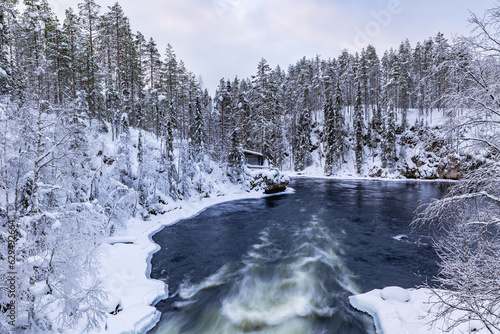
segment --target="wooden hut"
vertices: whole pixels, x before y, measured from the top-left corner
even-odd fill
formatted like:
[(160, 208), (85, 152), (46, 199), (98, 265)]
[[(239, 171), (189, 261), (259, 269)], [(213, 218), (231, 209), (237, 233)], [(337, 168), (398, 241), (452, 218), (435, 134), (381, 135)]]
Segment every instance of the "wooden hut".
[(244, 157), (245, 161), (245, 164), (249, 166), (263, 166), (264, 162), (264, 158), (262, 154), (260, 153), (248, 150), (243, 150)]

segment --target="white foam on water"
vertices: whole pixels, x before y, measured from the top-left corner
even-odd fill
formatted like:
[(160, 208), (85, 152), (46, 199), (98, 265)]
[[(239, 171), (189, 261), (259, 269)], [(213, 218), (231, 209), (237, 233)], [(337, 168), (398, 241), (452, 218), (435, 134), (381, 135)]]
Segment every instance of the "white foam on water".
[(402, 234), (400, 235), (394, 236), (393, 239), (400, 241), (407, 241), (408, 239), (408, 235)]
[[(332, 317), (338, 310), (334, 298), (341, 298), (338, 288), (352, 294), (359, 293), (351, 273), (342, 261), (343, 249), (328, 229), (314, 218), (303, 228), (299, 229), (291, 236), (294, 247), (289, 250), (279, 249), (272, 241), (270, 229), (261, 232), (258, 243), (252, 246), (243, 259), (244, 267), (232, 274), (229, 265), (223, 266), (218, 272), (196, 285), (183, 284), (179, 290), (179, 296), (186, 301), (176, 302), (175, 306), (191, 308), (196, 306), (197, 294), (203, 290), (228, 284), (229, 290), (223, 293), (220, 303), (216, 302), (204, 309), (197, 316), (195, 325), (183, 318), (182, 312), (173, 316), (158, 327), (156, 333), (278, 333), (297, 334), (312, 333), (316, 319)], [(332, 285), (336, 286), (332, 292)]]
[(212, 289), (222, 285), (230, 274), (230, 270), (228, 265), (224, 265), (214, 274), (208, 277), (198, 284), (190, 284), (189, 282), (185, 282), (181, 283), (178, 293), (180, 297), (186, 300), (193, 298), (196, 294), (203, 290)]

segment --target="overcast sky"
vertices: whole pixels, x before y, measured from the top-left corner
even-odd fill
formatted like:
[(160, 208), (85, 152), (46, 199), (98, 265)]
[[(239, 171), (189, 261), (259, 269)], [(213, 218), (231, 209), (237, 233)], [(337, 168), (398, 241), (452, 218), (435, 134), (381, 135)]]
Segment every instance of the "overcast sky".
[[(494, 6), (494, 0), (275, 0), (120, 0), (120, 4), (131, 23), (133, 31), (140, 31), (148, 38), (153, 36), (163, 56), (167, 42), (172, 45), (178, 58), (184, 61), (188, 69), (202, 78), (205, 85), (213, 94), (220, 78), (248, 77), (255, 73), (257, 64), (264, 57), (273, 68), (278, 65), (285, 69), (302, 57), (313, 57), (318, 54), (323, 58), (336, 58), (344, 47), (352, 51), (359, 50), (369, 43), (375, 46), (380, 57), (385, 49), (398, 47), (401, 41), (408, 38), (412, 46), (440, 31), (450, 40), (455, 35), (468, 34), (470, 27), (467, 21), (470, 11), (482, 15), (485, 10)], [(62, 22), (65, 9), (69, 7), (76, 8), (80, 0), (48, 0)], [(117, 0), (96, 0), (101, 6), (104, 13)]]

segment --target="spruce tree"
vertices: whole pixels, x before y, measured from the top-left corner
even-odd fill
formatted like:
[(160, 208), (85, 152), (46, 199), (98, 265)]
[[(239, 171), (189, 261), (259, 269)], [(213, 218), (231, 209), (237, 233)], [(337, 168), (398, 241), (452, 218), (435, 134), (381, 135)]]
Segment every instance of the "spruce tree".
[(345, 161), (345, 155), (349, 148), (347, 138), (347, 132), (345, 122), (345, 118), (343, 108), (342, 93), (340, 89), (340, 84), (341, 83), (337, 82), (337, 86), (335, 91), (334, 100), (334, 104), (333, 108), (334, 112), (335, 128), (334, 136), (335, 150), (335, 156), (339, 169)]
[(205, 150), (206, 142), (204, 126), (204, 119), (200, 99), (199, 97), (196, 97), (195, 102), (195, 108), (193, 121), (191, 125), (190, 132), (190, 144), (192, 159), (194, 162), (198, 162), (202, 160)]
[(324, 119), (325, 117), (324, 126), (324, 135), (325, 157), (325, 165), (324, 169), (325, 175), (330, 176), (332, 172), (334, 162), (335, 148), (336, 142), (335, 144), (336, 125), (335, 114), (331, 97), (327, 97), (324, 107)]
[(397, 154), (396, 156), (396, 127), (395, 116), (394, 103), (391, 99), (388, 104), (387, 117), (387, 121), (385, 135), (385, 142), (384, 146), (385, 150), (384, 155), (387, 162), (387, 166), (392, 173), (395, 170)]
[(87, 102), (89, 113), (91, 118), (96, 118), (101, 122), (102, 128), (107, 131), (104, 124), (102, 98), (101, 92), (103, 91), (101, 84), (101, 76), (97, 56), (97, 47), (96, 42), (98, 39), (98, 22), (100, 7), (94, 0), (86, 0), (78, 5), (81, 26), (83, 67), (83, 74), (82, 78), (85, 96)]
[[(307, 167), (311, 164), (312, 159), (311, 154), (311, 146), (312, 148), (311, 136), (312, 128), (311, 115), (307, 106), (307, 104), (304, 104), (303, 108), (299, 115), (299, 118), (297, 126), (297, 133), (296, 146), (294, 161), (294, 167), (295, 171), (300, 171)], [(308, 90), (306, 89), (303, 94), (303, 100), (306, 101), (308, 96)]]
[(359, 174), (362, 172), (363, 154), (363, 130), (364, 126), (363, 117), (363, 109), (361, 91), (361, 85), (358, 81), (355, 103), (354, 108), (354, 125), (355, 145), (354, 149), (355, 153), (355, 164), (357, 173)]
[(241, 182), (243, 175), (243, 166), (244, 158), (243, 151), (240, 140), (240, 132), (238, 126), (231, 132), (231, 147), (230, 151), (228, 155), (228, 174), (232, 182), (236, 183)]

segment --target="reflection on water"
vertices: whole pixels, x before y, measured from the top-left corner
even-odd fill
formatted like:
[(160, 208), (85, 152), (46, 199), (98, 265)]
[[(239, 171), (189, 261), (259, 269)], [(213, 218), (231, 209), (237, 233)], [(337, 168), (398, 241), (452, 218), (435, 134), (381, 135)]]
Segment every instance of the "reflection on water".
[(437, 273), (436, 256), (424, 234), (412, 234), (408, 225), (418, 204), (443, 195), (445, 188), (438, 184), (410, 182), (346, 181), (296, 179), (291, 183), (296, 193), (255, 200), (242, 200), (214, 206), (195, 217), (164, 229), (152, 238), (163, 248), (153, 256), (151, 277), (167, 281), (171, 297), (155, 305), (162, 313), (161, 321), (150, 333), (288, 333), (374, 333), (372, 319), (350, 307), (347, 297), (353, 294), (390, 285), (411, 287), (421, 283), (426, 277)]
[[(277, 229), (266, 228), (259, 235), (258, 243), (254, 244), (243, 258), (244, 266), (234, 272), (231, 265), (224, 265), (215, 273), (197, 284), (182, 283), (179, 288), (178, 299), (173, 305), (173, 311), (164, 314), (160, 324), (152, 333), (309, 333), (351, 333), (370, 332), (373, 327), (371, 319), (350, 308), (346, 296), (361, 292), (354, 282), (354, 277), (342, 260), (343, 251), (340, 244), (320, 221), (314, 219), (304, 227), (291, 234), (291, 249), (281, 249), (273, 243), (273, 232), (278, 233)], [(213, 299), (208, 296), (219, 296)]]

